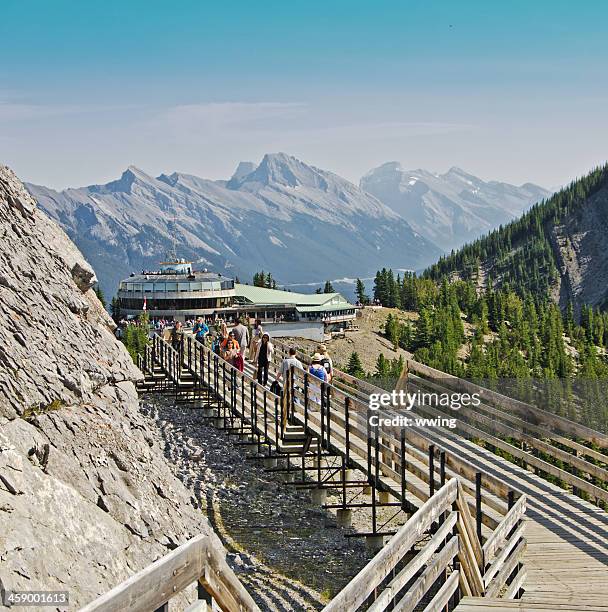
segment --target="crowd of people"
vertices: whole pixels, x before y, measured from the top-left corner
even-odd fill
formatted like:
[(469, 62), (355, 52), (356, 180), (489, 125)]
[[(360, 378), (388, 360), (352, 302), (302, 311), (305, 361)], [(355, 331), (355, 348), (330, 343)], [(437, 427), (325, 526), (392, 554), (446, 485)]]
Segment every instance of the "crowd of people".
[[(269, 334), (265, 332), (259, 318), (250, 328), (243, 319), (239, 319), (233, 326), (229, 327), (227, 322), (219, 318), (210, 325), (202, 317), (192, 323), (192, 332), (197, 341), (207, 346), (227, 362), (241, 372), (244, 370), (246, 360), (253, 364), (257, 381), (260, 385), (268, 386), (270, 370), (273, 362), (275, 348)], [(291, 367), (307, 370), (312, 377), (326, 383), (331, 383), (333, 372), (333, 363), (326, 346), (322, 343), (312, 356), (310, 365), (306, 368), (298, 358), (296, 348), (290, 348), (288, 356), (284, 358), (275, 377), (277, 384), (285, 380)], [(181, 342), (181, 336), (184, 332), (184, 324), (175, 322), (172, 332), (171, 340), (175, 347)]]
[[(184, 332), (190, 328), (195, 339), (206, 346), (239, 371), (244, 372), (246, 360), (254, 366), (255, 376), (259, 384), (266, 387), (269, 383), (275, 348), (269, 334), (263, 328), (262, 323), (258, 318), (250, 328), (242, 318), (230, 325), (224, 320), (219, 318), (212, 321), (201, 318), (184, 322), (158, 319), (151, 322), (152, 331), (161, 335), (177, 350), (182, 344)], [(333, 375), (333, 363), (325, 344), (320, 344), (310, 360), (310, 365), (305, 367), (297, 355), (297, 351), (293, 346), (289, 349), (288, 356), (283, 359), (274, 377), (275, 381), (271, 389), (278, 393), (292, 367), (308, 372), (311, 384), (318, 387), (320, 382), (331, 383)], [(316, 386), (313, 380), (317, 380)]]

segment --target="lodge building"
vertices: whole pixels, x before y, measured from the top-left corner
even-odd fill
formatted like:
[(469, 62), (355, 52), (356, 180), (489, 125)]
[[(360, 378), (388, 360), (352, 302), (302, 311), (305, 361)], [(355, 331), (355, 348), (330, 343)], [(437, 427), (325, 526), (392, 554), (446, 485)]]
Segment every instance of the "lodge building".
[(132, 318), (146, 311), (151, 318), (183, 321), (200, 317), (214, 318), (220, 316), (227, 319), (245, 315), (251, 318), (267, 321), (323, 323), (325, 327), (342, 326), (356, 318), (356, 307), (349, 303), (340, 293), (305, 294), (235, 283), (233, 279), (207, 271), (194, 271), (191, 262), (176, 260), (161, 263), (158, 271), (134, 274), (120, 282), (117, 298), (120, 317)]

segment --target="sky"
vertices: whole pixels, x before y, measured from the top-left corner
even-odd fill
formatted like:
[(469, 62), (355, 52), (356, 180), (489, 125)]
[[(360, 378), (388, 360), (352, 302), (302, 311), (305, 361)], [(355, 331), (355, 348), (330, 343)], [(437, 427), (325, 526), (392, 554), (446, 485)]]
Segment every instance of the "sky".
[(82, 2), (78, 0), (2, 0), (0, 23), (0, 162), (11, 166), (23, 180), (58, 188), (108, 182), (132, 164), (153, 175), (177, 171), (215, 179), (228, 178), (240, 160), (259, 161), (265, 152), (285, 152), (356, 182), (366, 171), (387, 161), (400, 161), (405, 168), (443, 172), (456, 165), (482, 178), (557, 187), (608, 159), (608, 2), (601, 0), (570, 1), (380, 0), (234, 1), (230, 2), (145, 0)]

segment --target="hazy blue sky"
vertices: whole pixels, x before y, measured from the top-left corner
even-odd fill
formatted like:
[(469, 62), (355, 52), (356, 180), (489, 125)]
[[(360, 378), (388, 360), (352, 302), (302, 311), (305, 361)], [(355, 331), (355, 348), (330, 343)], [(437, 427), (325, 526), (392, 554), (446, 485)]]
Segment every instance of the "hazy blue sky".
[(0, 162), (12, 166), (23, 179), (60, 188), (111, 180), (131, 163), (155, 174), (177, 170), (212, 178), (229, 177), (239, 160), (258, 161), (265, 152), (284, 151), (355, 181), (370, 168), (392, 159), (407, 167), (443, 171), (456, 164), (484, 178), (517, 182), (533, 181), (548, 187), (561, 184), (608, 158), (608, 2), (601, 0), (569, 1), (379, 0), (236, 1), (228, 2), (132, 0), (85, 2), (78, 0), (3, 0), (0, 12)]

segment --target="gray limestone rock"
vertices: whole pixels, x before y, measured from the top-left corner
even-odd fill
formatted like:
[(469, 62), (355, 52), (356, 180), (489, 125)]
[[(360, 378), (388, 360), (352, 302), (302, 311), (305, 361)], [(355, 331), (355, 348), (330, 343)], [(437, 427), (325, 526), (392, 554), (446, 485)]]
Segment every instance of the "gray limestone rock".
[(172, 473), (161, 450), (153, 442), (154, 421), (141, 414), (134, 383), (142, 377), (124, 348), (113, 336), (114, 325), (90, 287), (95, 281), (94, 272), (62, 230), (37, 209), (35, 202), (9, 168), (0, 166), (0, 401), (0, 580), (7, 589), (69, 589), (73, 608), (86, 603), (197, 534), (210, 531), (205, 517), (191, 505), (191, 494)]

